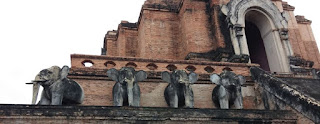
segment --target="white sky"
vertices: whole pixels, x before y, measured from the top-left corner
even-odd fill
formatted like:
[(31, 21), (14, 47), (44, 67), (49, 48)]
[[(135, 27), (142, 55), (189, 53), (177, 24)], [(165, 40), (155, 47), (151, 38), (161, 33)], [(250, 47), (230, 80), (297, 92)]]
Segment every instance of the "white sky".
[[(24, 84), (31, 81), (40, 70), (56, 65), (61, 66), (66, 65), (70, 66), (70, 54), (76, 53), (81, 54), (85, 54), (100, 55), (103, 39), (108, 30), (116, 29), (121, 20), (127, 20), (130, 22), (137, 22), (141, 7), (145, 0), (111, 0), (76, 0), (0, 0), (0, 64), (1, 68), (0, 73), (0, 104), (27, 104), (31, 103), (32, 91), (32, 86)], [(305, 15), (306, 18), (313, 21), (312, 26), (317, 41), (320, 41), (320, 18), (316, 10), (319, 2), (315, 0), (286, 0), (292, 5), (296, 7), (295, 15)]]

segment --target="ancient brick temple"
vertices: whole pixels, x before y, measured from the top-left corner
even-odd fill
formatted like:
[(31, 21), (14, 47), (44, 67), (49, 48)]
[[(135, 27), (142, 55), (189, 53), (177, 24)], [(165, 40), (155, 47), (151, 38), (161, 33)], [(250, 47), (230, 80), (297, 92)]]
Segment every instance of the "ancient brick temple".
[[(102, 55), (87, 55), (75, 54), (71, 55), (71, 70), (68, 76), (82, 86), (85, 93), (84, 103), (80, 106), (44, 106), (22, 105), (0, 105), (0, 123), (12, 122), (31, 123), (121, 123), (291, 123), (320, 123), (320, 105), (319, 78), (320, 58), (318, 49), (310, 26), (311, 22), (303, 17), (294, 15), (294, 7), (281, 0), (146, 0), (141, 10), (140, 16), (137, 22), (133, 23), (126, 21), (121, 21), (117, 30), (108, 31), (105, 37)], [(113, 99), (112, 92), (115, 82), (106, 75), (107, 70), (112, 68), (119, 69), (123, 67), (131, 67), (137, 70), (143, 70), (147, 72), (147, 79), (139, 83), (141, 95), (140, 107), (113, 107)], [(164, 91), (168, 83), (160, 79), (162, 71), (184, 70), (197, 73), (199, 77), (198, 81), (191, 86), (194, 94), (194, 108), (169, 108), (164, 97)], [(221, 109), (217, 108), (212, 101), (212, 91), (217, 85), (210, 81), (210, 75), (214, 73), (220, 74), (224, 69), (246, 77), (246, 82), (241, 85), (243, 104), (243, 109)]]

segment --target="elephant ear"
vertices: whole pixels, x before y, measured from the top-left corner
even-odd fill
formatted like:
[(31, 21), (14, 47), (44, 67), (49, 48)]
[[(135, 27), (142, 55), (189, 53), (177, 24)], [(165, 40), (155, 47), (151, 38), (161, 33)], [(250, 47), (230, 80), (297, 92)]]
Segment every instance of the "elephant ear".
[(147, 77), (147, 73), (145, 71), (139, 70), (141, 71), (136, 72), (135, 77), (136, 81), (139, 82), (145, 80)]
[(165, 71), (161, 73), (162, 77), (162, 81), (163, 80), (169, 83), (172, 83), (171, 78), (171, 76), (169, 72)]
[[(53, 66), (48, 69), (47, 70), (52, 73), (52, 76), (50, 80), (57, 81), (55, 80), (59, 80), (61, 75), (59, 74), (61, 74), (61, 70), (59, 66)], [(49, 73), (48, 75), (50, 75)]]
[(221, 79), (219, 75), (217, 74), (212, 74), (210, 77), (210, 81), (215, 84), (220, 85), (221, 85)]
[(63, 66), (60, 72), (60, 79), (62, 79), (67, 78), (70, 68), (67, 66)]
[(111, 70), (110, 68), (107, 72), (107, 76), (113, 80), (117, 82), (119, 82), (118, 78), (119, 72), (119, 71), (113, 68)]
[(237, 82), (238, 80), (238, 85), (243, 85), (246, 81), (245, 77), (241, 75), (237, 75), (237, 80), (238, 78)]
[(198, 75), (195, 73), (192, 72), (188, 75), (189, 79), (189, 80), (191, 84), (195, 83), (198, 79)]

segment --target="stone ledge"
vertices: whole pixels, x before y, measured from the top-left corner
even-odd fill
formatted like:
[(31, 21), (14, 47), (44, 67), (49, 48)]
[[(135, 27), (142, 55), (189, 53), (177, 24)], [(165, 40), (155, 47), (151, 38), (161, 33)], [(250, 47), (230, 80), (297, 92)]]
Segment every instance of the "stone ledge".
[(284, 122), (295, 123), (298, 117), (291, 111), (285, 111), (281, 110), (276, 111), (258, 110), (232, 110), (210, 109), (190, 109), (182, 108), (178, 109), (170, 108), (151, 108), (129, 107), (120, 107), (98, 106), (46, 106), (24, 105), (0, 105), (0, 122), (4, 121), (4, 119), (15, 119), (20, 121), (26, 119), (37, 119), (39, 120), (43, 118), (50, 119), (57, 119), (57, 118), (69, 120), (71, 119), (98, 120), (106, 120), (127, 121), (162, 121), (205, 121), (228, 122)]

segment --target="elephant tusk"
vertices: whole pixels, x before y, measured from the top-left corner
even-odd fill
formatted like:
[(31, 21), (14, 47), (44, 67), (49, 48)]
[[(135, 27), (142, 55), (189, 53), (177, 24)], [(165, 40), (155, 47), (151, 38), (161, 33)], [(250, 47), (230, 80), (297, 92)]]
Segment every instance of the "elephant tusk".
[(34, 80), (31, 82), (44, 82), (48, 80), (46, 80)]
[(28, 85), (36, 83), (45, 82), (45, 80), (33, 80), (33, 81), (26, 83), (24, 83)]

